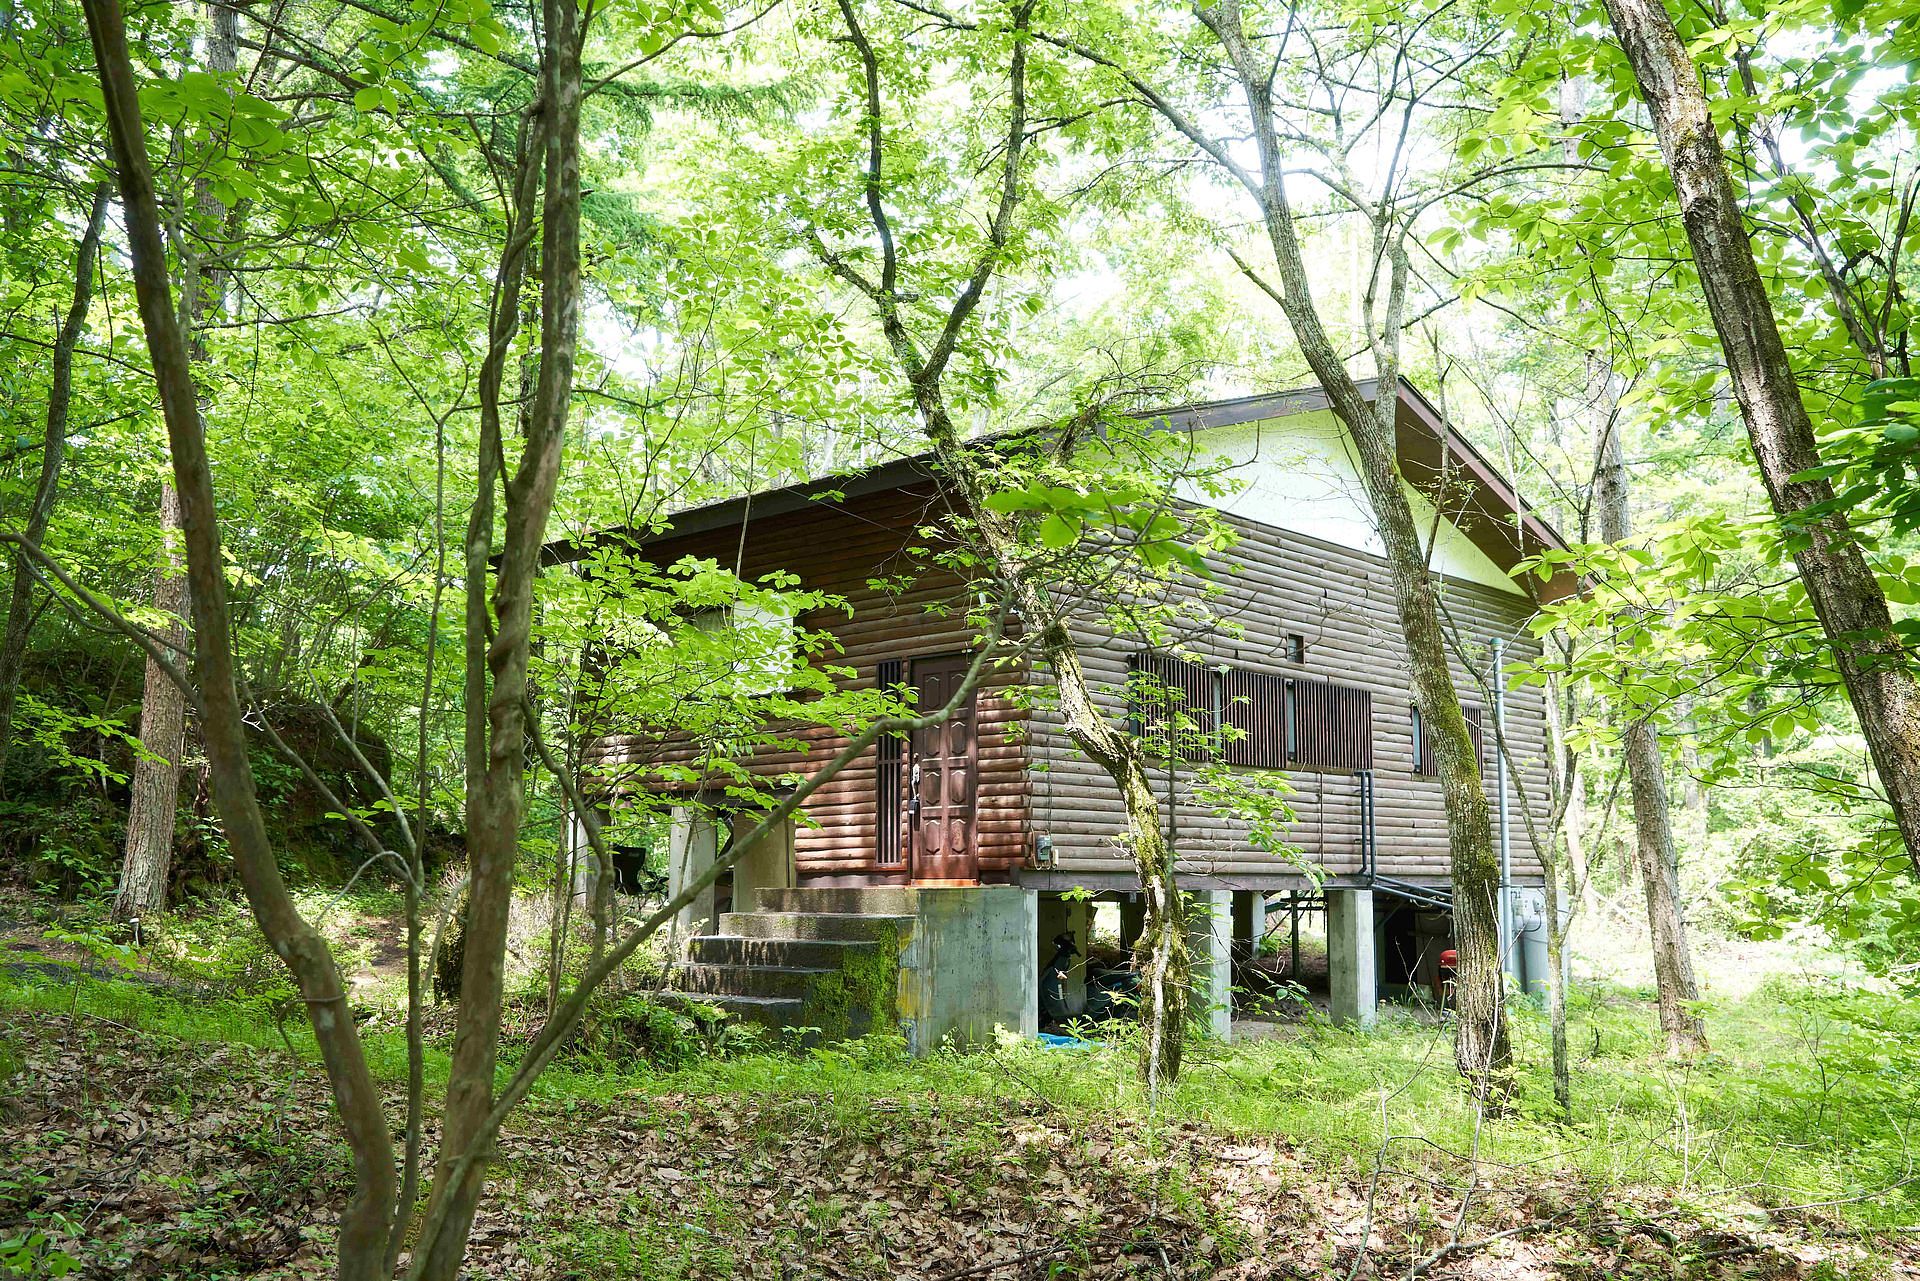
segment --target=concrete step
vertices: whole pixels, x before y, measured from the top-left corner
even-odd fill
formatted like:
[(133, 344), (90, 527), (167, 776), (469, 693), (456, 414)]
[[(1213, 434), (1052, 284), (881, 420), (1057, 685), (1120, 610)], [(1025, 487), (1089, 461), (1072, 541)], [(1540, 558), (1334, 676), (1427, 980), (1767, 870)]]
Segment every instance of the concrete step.
[(660, 994), (662, 999), (716, 1006), (735, 1018), (777, 1030), (798, 1025), (802, 1016), (804, 1003), (801, 999), (727, 994), (665, 992)]
[(810, 887), (756, 890), (755, 897), (757, 911), (777, 913), (822, 913), (911, 916), (914, 912), (914, 890), (905, 886), (849, 886), (845, 887)]
[(709, 935), (693, 938), (688, 959), (695, 964), (765, 966), (838, 970), (850, 957), (876, 952), (879, 944), (870, 940), (797, 939), (738, 935)]
[(762, 966), (687, 964), (676, 967), (675, 983), (678, 988), (689, 993), (804, 1000), (816, 982), (837, 971), (823, 969)]
[(720, 916), (720, 934), (762, 940), (851, 941), (871, 941), (902, 936), (910, 931), (915, 918), (910, 915), (872, 915), (868, 914), (788, 911), (764, 911), (751, 913), (729, 912)]

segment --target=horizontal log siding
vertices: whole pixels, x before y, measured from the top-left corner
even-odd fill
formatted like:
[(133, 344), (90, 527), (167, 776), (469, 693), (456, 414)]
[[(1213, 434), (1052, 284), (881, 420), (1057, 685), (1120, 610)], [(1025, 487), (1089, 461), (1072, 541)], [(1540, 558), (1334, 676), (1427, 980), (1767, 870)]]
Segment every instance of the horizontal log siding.
[[(1190, 645), (1199, 656), (1255, 671), (1367, 687), (1372, 693), (1378, 871), (1407, 879), (1442, 880), (1448, 875), (1447, 833), (1440, 783), (1414, 775), (1409, 671), (1384, 562), (1375, 556), (1232, 517), (1241, 541), (1214, 560), (1217, 617), (1240, 625), (1242, 635), (1195, 638)], [(1120, 801), (1105, 774), (1076, 752), (1062, 734), (1058, 716), (1043, 700), (1032, 723), (1034, 831), (1051, 837), (1057, 870), (1124, 873), (1132, 867), (1115, 842), (1125, 827)], [(1288, 838), (1332, 875), (1360, 870), (1360, 780), (1351, 774), (1290, 773), (1295, 819)], [(1192, 771), (1178, 768), (1171, 789), (1180, 868), (1190, 874), (1241, 876), (1286, 874), (1290, 865), (1251, 846), (1243, 824), (1210, 816), (1194, 799)], [(1538, 655), (1539, 645), (1523, 631), (1532, 610), (1524, 598), (1461, 580), (1445, 579), (1445, 614), (1474, 652), (1484, 653), (1488, 637), (1505, 636), (1514, 657)], [(1534, 687), (1509, 693), (1508, 728), (1527, 796), (1545, 815), (1544, 694)], [(1129, 659), (1142, 645), (1089, 621), (1075, 625), (1089, 677), (1103, 688), (1114, 715), (1123, 717), (1121, 693)], [(1516, 876), (1539, 876), (1515, 789), (1511, 825)], [(1466, 703), (1488, 701), (1455, 657), (1452, 665)], [(1287, 662), (1286, 634), (1299, 633), (1307, 640), (1305, 664)], [(1492, 716), (1488, 708), (1484, 770), (1493, 777)], [(1169, 793), (1164, 767), (1157, 769), (1163, 801)]]
[[(939, 501), (929, 485), (892, 491), (751, 522), (745, 540), (740, 573), (750, 581), (779, 569), (796, 574), (805, 588), (840, 595), (854, 611), (822, 611), (796, 620), (803, 629), (832, 632), (842, 649), (821, 662), (854, 668), (858, 679), (842, 682), (845, 688), (871, 687), (883, 659), (903, 659), (910, 679), (912, 658), (962, 652), (969, 639), (962, 608), (930, 615), (929, 605), (955, 606), (964, 601), (964, 586), (950, 573), (924, 570), (921, 559), (904, 553), (918, 529), (939, 513)], [(978, 702), (979, 750), (976, 819), (982, 876), (1003, 878), (1021, 863), (1029, 849), (1028, 762), (1023, 726), (1028, 712), (1003, 695), (1020, 675), (1007, 671), (988, 674)], [(811, 797), (795, 839), (796, 870), (801, 877), (864, 873), (899, 878), (907, 867), (877, 863), (877, 751), (871, 749)], [(760, 751), (750, 764), (754, 774), (768, 777), (820, 767), (845, 745), (845, 737), (824, 728), (801, 733), (806, 750)], [(731, 567), (741, 554), (741, 530), (736, 526), (710, 533), (662, 540), (647, 549), (654, 563), (668, 566), (684, 556), (709, 557)], [(585, 764), (589, 774), (652, 759), (655, 742), (613, 731), (591, 742)], [(869, 587), (869, 580), (915, 573), (921, 576), (907, 592), (889, 595)]]

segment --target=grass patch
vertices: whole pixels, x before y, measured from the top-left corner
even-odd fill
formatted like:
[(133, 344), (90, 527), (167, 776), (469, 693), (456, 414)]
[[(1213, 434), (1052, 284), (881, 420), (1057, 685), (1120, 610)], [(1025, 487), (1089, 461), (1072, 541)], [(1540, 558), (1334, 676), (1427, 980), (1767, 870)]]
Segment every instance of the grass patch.
[[(1658, 1187), (1702, 1215), (1739, 1215), (1742, 1206), (1820, 1205), (1856, 1227), (1883, 1228), (1920, 1222), (1909, 1142), (1917, 1107), (1907, 1084), (1920, 1072), (1920, 1016), (1883, 996), (1847, 987), (1774, 980), (1745, 997), (1715, 1001), (1706, 1012), (1715, 1050), (1690, 1064), (1666, 1061), (1648, 1004), (1616, 988), (1586, 991), (1571, 1012), (1576, 1115), (1563, 1123), (1552, 1105), (1545, 1020), (1529, 1005), (1513, 1013), (1520, 1091), (1512, 1113), (1480, 1126), (1454, 1074), (1448, 1030), (1390, 1016), (1371, 1035), (1304, 1027), (1296, 1037), (1197, 1050), (1178, 1084), (1149, 1111), (1124, 1044), (1068, 1053), (1026, 1046), (909, 1060), (896, 1038), (884, 1037), (798, 1053), (756, 1053), (700, 1060), (672, 1071), (600, 1057), (592, 1070), (558, 1066), (541, 1080), (534, 1098), (547, 1108), (667, 1095), (805, 1098), (820, 1126), (845, 1139), (884, 1140), (898, 1108), (992, 1109), (1006, 1101), (1043, 1102), (1066, 1117), (1201, 1125), (1237, 1141), (1279, 1140), (1322, 1169), (1355, 1177), (1371, 1170), (1387, 1135), (1390, 1164), (1453, 1168), (1475, 1148), (1489, 1169), (1515, 1179), (1567, 1172), (1596, 1187)], [(0, 1004), (16, 1009), (85, 1013), (188, 1041), (228, 1042), (316, 1058), (311, 1034), (294, 1009), (281, 1028), (254, 1005), (189, 1000), (142, 984), (98, 980), (52, 981), (30, 973), (0, 976)], [(366, 1033), (369, 1062), (389, 1082), (405, 1077), (405, 1039), (385, 1030)], [(635, 1275), (674, 1275), (675, 1263), (635, 1237)], [(446, 1052), (435, 1045), (426, 1061), (430, 1089), (445, 1083)]]

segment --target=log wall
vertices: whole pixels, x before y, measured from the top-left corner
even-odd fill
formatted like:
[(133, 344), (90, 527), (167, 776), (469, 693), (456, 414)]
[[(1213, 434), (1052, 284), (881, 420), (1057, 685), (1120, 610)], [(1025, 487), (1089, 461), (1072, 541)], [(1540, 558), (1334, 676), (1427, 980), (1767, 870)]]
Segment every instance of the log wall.
[[(931, 482), (753, 520), (742, 530), (738, 524), (694, 535), (663, 538), (646, 546), (650, 561), (667, 566), (688, 555), (714, 559), (751, 581), (779, 569), (796, 574), (804, 588), (842, 596), (853, 608), (800, 615), (797, 627), (833, 634), (840, 652), (821, 655), (819, 662), (853, 668), (856, 678), (840, 682), (843, 688), (873, 687), (881, 661), (902, 659), (909, 674), (912, 659), (960, 653), (967, 647), (966, 589), (958, 578), (908, 553), (918, 529), (940, 518), (944, 503)], [(982, 877), (1004, 880), (1020, 865), (1028, 849), (1028, 777), (1022, 725), (1028, 713), (1004, 695), (1020, 674), (1004, 671), (989, 674), (977, 698), (979, 740), (976, 821)], [(870, 749), (812, 797), (794, 841), (798, 876), (901, 878), (907, 869), (878, 863), (876, 750)], [(770, 778), (820, 767), (844, 747), (847, 738), (823, 727), (803, 731), (804, 752), (760, 750), (750, 763), (754, 774)], [(614, 730), (591, 743), (584, 765), (589, 773), (607, 773), (658, 758), (658, 741)], [(875, 588), (873, 580), (914, 575), (913, 586), (897, 594)]]
[[(1211, 608), (1226, 627), (1187, 639), (1194, 656), (1253, 671), (1363, 687), (1371, 691), (1378, 873), (1405, 879), (1439, 881), (1448, 877), (1447, 829), (1439, 780), (1415, 776), (1410, 672), (1385, 565), (1377, 556), (1230, 516), (1241, 541), (1210, 561), (1218, 594)], [(1058, 715), (1043, 702), (1033, 713), (1033, 830), (1051, 838), (1057, 872), (1130, 873), (1132, 865), (1117, 842), (1125, 827), (1122, 807), (1104, 772), (1079, 755), (1062, 733)], [(1245, 823), (1214, 816), (1195, 794), (1195, 770), (1186, 763), (1156, 771), (1184, 873), (1235, 878), (1287, 875), (1292, 865), (1251, 845)], [(1361, 789), (1356, 774), (1295, 770), (1285, 775), (1295, 816), (1285, 837), (1332, 876), (1357, 873), (1361, 865)], [(1514, 658), (1537, 656), (1541, 647), (1525, 631), (1534, 609), (1523, 597), (1450, 577), (1442, 581), (1445, 619), (1486, 678), (1489, 637), (1504, 637)], [(1521, 767), (1520, 782), (1539, 815), (1545, 814), (1545, 711), (1543, 691), (1534, 686), (1507, 695), (1507, 733)], [(1088, 676), (1100, 685), (1111, 714), (1124, 717), (1123, 684), (1130, 657), (1144, 648), (1139, 640), (1084, 619), (1075, 626)], [(1539, 874), (1515, 788), (1509, 796), (1515, 876), (1537, 878)], [(1452, 665), (1465, 704), (1485, 706), (1490, 700), (1455, 654)], [(1491, 791), (1494, 752), (1491, 707), (1486, 707), (1483, 764)], [(1286, 637), (1291, 633), (1305, 637), (1305, 662), (1289, 662)]]
[[(1213, 560), (1216, 616), (1237, 627), (1192, 639), (1195, 654), (1249, 670), (1366, 687), (1371, 691), (1378, 869), (1383, 875), (1441, 882), (1448, 874), (1446, 823), (1438, 780), (1415, 776), (1410, 678), (1385, 567), (1375, 556), (1231, 516), (1242, 539)], [(778, 569), (795, 573), (807, 588), (843, 595), (854, 609), (801, 616), (799, 626), (833, 633), (841, 651), (822, 660), (856, 669), (848, 688), (873, 685), (880, 661), (957, 653), (965, 645), (964, 584), (905, 551), (944, 508), (931, 482), (751, 521), (743, 543), (739, 526), (655, 542), (647, 550), (659, 565), (689, 555), (714, 558), (753, 579)], [(1116, 841), (1125, 828), (1120, 802), (1105, 774), (1071, 747), (1044, 698), (1032, 711), (1007, 695), (1022, 674), (1001, 670), (981, 690), (977, 826), (983, 877), (1003, 880), (1031, 861), (1037, 836), (1050, 837), (1057, 872), (1129, 873), (1132, 865)], [(794, 845), (799, 876), (898, 879), (906, 869), (877, 862), (876, 752), (870, 751), (814, 796)], [(1244, 824), (1211, 815), (1196, 797), (1194, 772), (1183, 765), (1165, 786), (1184, 873), (1244, 878), (1289, 876), (1293, 865), (1250, 844)], [(1287, 775), (1295, 817), (1286, 837), (1331, 875), (1349, 875), (1360, 869), (1361, 803), (1357, 776), (1296, 770)], [(1449, 578), (1442, 589), (1445, 614), (1484, 675), (1488, 637), (1504, 636), (1516, 658), (1540, 652), (1524, 627), (1533, 610), (1523, 597)], [(1540, 812), (1546, 798), (1544, 694), (1536, 686), (1508, 695), (1508, 736), (1523, 764), (1520, 781)], [(1140, 642), (1085, 619), (1075, 625), (1089, 676), (1101, 686), (1113, 715), (1125, 716), (1121, 688)], [(806, 751), (762, 751), (751, 765), (764, 778), (819, 766), (844, 745), (844, 737), (820, 728), (805, 734)], [(585, 763), (590, 772), (648, 760), (659, 744), (615, 731), (594, 741)], [(1516, 874), (1538, 878), (1516, 791), (1512, 836)], [(1486, 707), (1486, 695), (1455, 655), (1454, 670), (1466, 703)], [(917, 573), (912, 589), (892, 594), (870, 586), (870, 579)], [(1305, 638), (1305, 662), (1289, 662), (1286, 639), (1291, 632)], [(1485, 768), (1493, 777), (1491, 708), (1485, 708)]]

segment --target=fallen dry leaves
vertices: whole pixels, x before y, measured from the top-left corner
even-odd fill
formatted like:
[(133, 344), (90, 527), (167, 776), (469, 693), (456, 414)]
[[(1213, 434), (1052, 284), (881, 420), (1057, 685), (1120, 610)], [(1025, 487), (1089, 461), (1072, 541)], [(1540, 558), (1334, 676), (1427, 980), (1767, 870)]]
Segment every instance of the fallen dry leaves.
[[(1920, 1276), (1912, 1258), (1840, 1239), (1811, 1248), (1804, 1222), (1728, 1233), (1610, 1190), (1604, 1197), (1571, 1181), (1491, 1172), (1477, 1193), (1469, 1240), (1490, 1243), (1438, 1259), (1460, 1193), (1435, 1166), (1410, 1163), (1381, 1180), (1369, 1220), (1365, 1177), (1334, 1178), (1284, 1143), (1241, 1141), (1195, 1125), (1145, 1127), (1137, 1118), (1065, 1114), (1035, 1100), (634, 1095), (603, 1103), (534, 1104), (504, 1134), (493, 1188), (474, 1229), (470, 1276), (523, 1278), (915, 1278), (964, 1281), (1036, 1277), (1120, 1278), (1449, 1277), (1499, 1278)], [(349, 1170), (317, 1069), (252, 1047), (185, 1044), (99, 1019), (0, 1013), (0, 1035), (23, 1062), (0, 1107), (0, 1239), (30, 1223), (91, 1276), (141, 1278), (326, 1276), (333, 1215)]]

